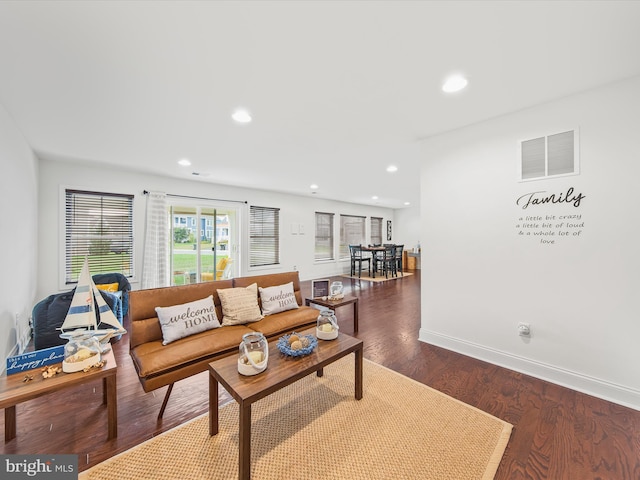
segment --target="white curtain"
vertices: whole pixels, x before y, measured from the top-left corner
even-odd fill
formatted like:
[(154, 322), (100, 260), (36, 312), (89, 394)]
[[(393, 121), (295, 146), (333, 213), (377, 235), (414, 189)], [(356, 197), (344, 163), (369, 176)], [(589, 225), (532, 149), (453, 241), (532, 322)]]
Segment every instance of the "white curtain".
[(141, 287), (144, 289), (162, 287), (170, 285), (170, 278), (168, 269), (169, 261), (169, 229), (168, 212), (166, 202), (166, 194), (162, 192), (149, 192), (147, 198), (146, 219)]

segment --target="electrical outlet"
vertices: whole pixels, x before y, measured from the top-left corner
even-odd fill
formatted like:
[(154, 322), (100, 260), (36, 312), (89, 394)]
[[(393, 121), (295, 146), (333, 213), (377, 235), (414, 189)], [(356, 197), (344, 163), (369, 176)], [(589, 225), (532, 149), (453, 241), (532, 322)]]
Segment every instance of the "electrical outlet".
[(520, 322), (518, 325), (518, 332), (519, 336), (528, 337), (532, 336), (531, 335), (531, 331), (530, 324), (528, 323), (524, 323)]
[(297, 271), (297, 266), (295, 265), (293, 265), (293, 271)]

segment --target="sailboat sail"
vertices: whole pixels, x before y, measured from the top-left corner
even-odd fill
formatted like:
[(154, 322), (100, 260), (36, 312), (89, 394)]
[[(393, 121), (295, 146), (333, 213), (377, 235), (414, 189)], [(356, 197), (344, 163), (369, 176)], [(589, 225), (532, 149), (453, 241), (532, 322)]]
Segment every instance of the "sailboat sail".
[(99, 319), (98, 325), (105, 324), (115, 328), (117, 331), (112, 333), (118, 334), (127, 333), (121, 325), (117, 318), (100, 293), (92, 279), (91, 280), (91, 284), (93, 291), (94, 296), (98, 305)]
[[(109, 333), (105, 337), (107, 340), (110, 336), (127, 333), (122, 326), (111, 309), (106, 302), (97, 288), (89, 272), (88, 259), (86, 258), (78, 279), (78, 283), (69, 310), (61, 328), (62, 331), (80, 328), (84, 328), (95, 331), (102, 335)], [(114, 328), (115, 330), (110, 328), (107, 332), (103, 331), (98, 332), (98, 325), (104, 324)], [(99, 321), (97, 320), (95, 307), (97, 302)]]
[(83, 266), (79, 277), (77, 286), (67, 315), (61, 327), (62, 331), (80, 328), (92, 328), (96, 330), (97, 326), (94, 302), (94, 293), (91, 287), (92, 279), (89, 273), (88, 261), (85, 257), (85, 262)]

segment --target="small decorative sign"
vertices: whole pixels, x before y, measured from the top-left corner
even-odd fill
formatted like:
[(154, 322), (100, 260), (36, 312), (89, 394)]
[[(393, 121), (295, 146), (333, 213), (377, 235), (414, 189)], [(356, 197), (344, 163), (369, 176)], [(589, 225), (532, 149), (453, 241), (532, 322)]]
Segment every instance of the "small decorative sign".
[(329, 279), (323, 279), (319, 280), (312, 280), (312, 294), (314, 298), (325, 297), (329, 295)]
[(31, 352), (7, 358), (7, 364), (6, 371), (7, 375), (12, 374), (19, 373), (49, 365), (62, 362), (64, 359), (64, 345)]

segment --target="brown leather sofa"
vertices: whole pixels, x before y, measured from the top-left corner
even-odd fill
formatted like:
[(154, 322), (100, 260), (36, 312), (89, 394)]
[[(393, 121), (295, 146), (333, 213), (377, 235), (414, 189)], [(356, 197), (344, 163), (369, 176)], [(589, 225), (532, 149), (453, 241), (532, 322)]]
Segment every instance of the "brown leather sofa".
[[(238, 278), (179, 286), (130, 291), (129, 316), (131, 321), (130, 342), (130, 353), (144, 391), (149, 392), (169, 384), (158, 418), (161, 418), (172, 390), (174, 382), (207, 370), (209, 364), (213, 359), (237, 353), (243, 334), (259, 331), (269, 339), (275, 338), (298, 329), (314, 325), (318, 315), (318, 310), (303, 305), (298, 272), (282, 273)], [(299, 308), (269, 315), (260, 321), (243, 325), (225, 326), (196, 334), (173, 342), (166, 345), (162, 344), (162, 332), (155, 308), (181, 304), (202, 299), (212, 294), (218, 318), (223, 319), (220, 300), (216, 289), (248, 286), (254, 283), (263, 288), (285, 284), (293, 281), (293, 287)]]

